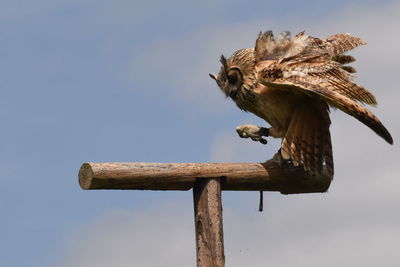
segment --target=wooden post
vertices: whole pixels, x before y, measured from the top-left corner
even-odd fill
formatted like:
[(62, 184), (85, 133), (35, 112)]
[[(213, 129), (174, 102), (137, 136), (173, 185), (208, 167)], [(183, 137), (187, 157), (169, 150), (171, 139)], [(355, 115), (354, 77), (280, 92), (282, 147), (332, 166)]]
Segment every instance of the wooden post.
[(223, 234), (222, 204), (221, 199), (221, 183), (219, 178), (210, 178), (208, 179), (197, 179), (193, 188), (194, 212), (196, 239), (196, 245), (197, 267), (224, 267), (225, 265)]

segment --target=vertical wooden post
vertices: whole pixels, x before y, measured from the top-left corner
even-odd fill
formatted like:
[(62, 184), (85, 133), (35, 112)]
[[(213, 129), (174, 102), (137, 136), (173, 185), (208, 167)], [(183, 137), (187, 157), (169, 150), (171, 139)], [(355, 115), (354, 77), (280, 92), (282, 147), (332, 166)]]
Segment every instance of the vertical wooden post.
[(221, 198), (221, 183), (219, 178), (208, 178), (206, 179), (197, 179), (193, 188), (194, 206), (195, 231), (196, 233), (196, 245), (197, 267), (225, 267), (225, 261), (223, 237), (222, 203)]

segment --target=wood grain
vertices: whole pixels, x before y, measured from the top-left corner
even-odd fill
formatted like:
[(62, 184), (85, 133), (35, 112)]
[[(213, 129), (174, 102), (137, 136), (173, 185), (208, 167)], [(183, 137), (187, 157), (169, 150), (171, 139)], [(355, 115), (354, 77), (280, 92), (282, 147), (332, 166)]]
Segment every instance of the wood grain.
[(204, 179), (197, 179), (193, 188), (194, 212), (196, 239), (196, 245), (197, 267), (221, 267), (225, 266), (225, 261), (223, 235), (223, 226), (221, 192), (221, 180), (217, 178)]
[(313, 176), (304, 171), (302, 167), (294, 167), (289, 164), (280, 165), (271, 160), (265, 163), (143, 163), (137, 162), (115, 163), (84, 163), (80, 169), (79, 174), (79, 183), (83, 189), (101, 189), (154, 190), (190, 190), (194, 186), (196, 179), (205, 178), (216, 178), (221, 179), (222, 190), (249, 191), (278, 191), (284, 194), (320, 192), (326, 192), (332, 179), (326, 172), (317, 176)]

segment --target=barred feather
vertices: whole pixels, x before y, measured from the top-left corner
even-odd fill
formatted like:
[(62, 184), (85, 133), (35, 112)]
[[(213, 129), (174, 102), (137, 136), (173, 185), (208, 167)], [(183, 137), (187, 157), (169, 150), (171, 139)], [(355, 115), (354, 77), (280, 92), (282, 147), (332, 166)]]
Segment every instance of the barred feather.
[(366, 104), (373, 105), (377, 104), (375, 97), (363, 87), (351, 81), (352, 75), (348, 72), (342, 69), (340, 63), (328, 60), (322, 60), (318, 59), (310, 62), (295, 62), (297, 63), (286, 62), (279, 64), (272, 63), (267, 67), (259, 71), (260, 80), (273, 80), (280, 77), (287, 78), (295, 76), (302, 77), (308, 76), (314, 79), (314, 82), (322, 83), (320, 82), (329, 83), (332, 89), (352, 99)]
[(389, 132), (386, 128), (374, 114), (353, 100), (335, 91), (329, 83), (320, 83), (314, 84), (312, 79), (308, 78), (296, 77), (292, 77), (285, 79), (277, 79), (272, 82), (263, 82), (276, 88), (277, 85), (283, 86), (287, 86), (294, 90), (304, 90), (315, 94), (320, 96), (332, 105), (340, 109), (346, 113), (354, 117), (363, 123), (384, 139), (390, 144), (393, 144), (393, 140)]
[(353, 49), (360, 45), (363, 45), (368, 44), (360, 38), (351, 35), (347, 33), (343, 33), (345, 34), (339, 34), (333, 35), (325, 39), (326, 43), (326, 48), (329, 53), (334, 56), (343, 54), (343, 53)]
[(357, 60), (352, 56), (350, 55), (345, 55), (342, 54), (334, 56), (330, 59), (337, 62), (341, 64), (346, 64), (351, 63)]
[(342, 69), (350, 73), (356, 73), (357, 71), (354, 67), (350, 66), (341, 66)]
[[(322, 172), (324, 162), (330, 162), (332, 157), (331, 154), (329, 128), (330, 122), (328, 116), (328, 106), (323, 107), (323, 103), (318, 101), (314, 103), (306, 100), (295, 109), (287, 131), (281, 145), (281, 154), (284, 159), (291, 159), (294, 166), (303, 165), (305, 170), (313, 174), (318, 174)], [(331, 175), (333, 172), (333, 168), (326, 168)]]

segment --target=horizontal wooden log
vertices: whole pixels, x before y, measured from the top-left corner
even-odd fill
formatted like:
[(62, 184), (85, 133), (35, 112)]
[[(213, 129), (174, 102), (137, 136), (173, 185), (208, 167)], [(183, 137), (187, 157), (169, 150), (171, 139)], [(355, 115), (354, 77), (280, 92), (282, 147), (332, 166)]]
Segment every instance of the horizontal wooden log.
[(138, 163), (84, 163), (80, 169), (79, 174), (79, 183), (83, 189), (122, 189), (155, 190), (190, 190), (194, 185), (197, 178), (221, 178), (222, 190), (253, 191), (278, 191), (284, 194), (320, 192), (326, 192), (329, 187), (332, 177), (324, 173), (317, 176), (313, 176), (306, 172), (300, 167), (294, 167), (288, 164), (279, 165), (271, 160), (265, 163)]

